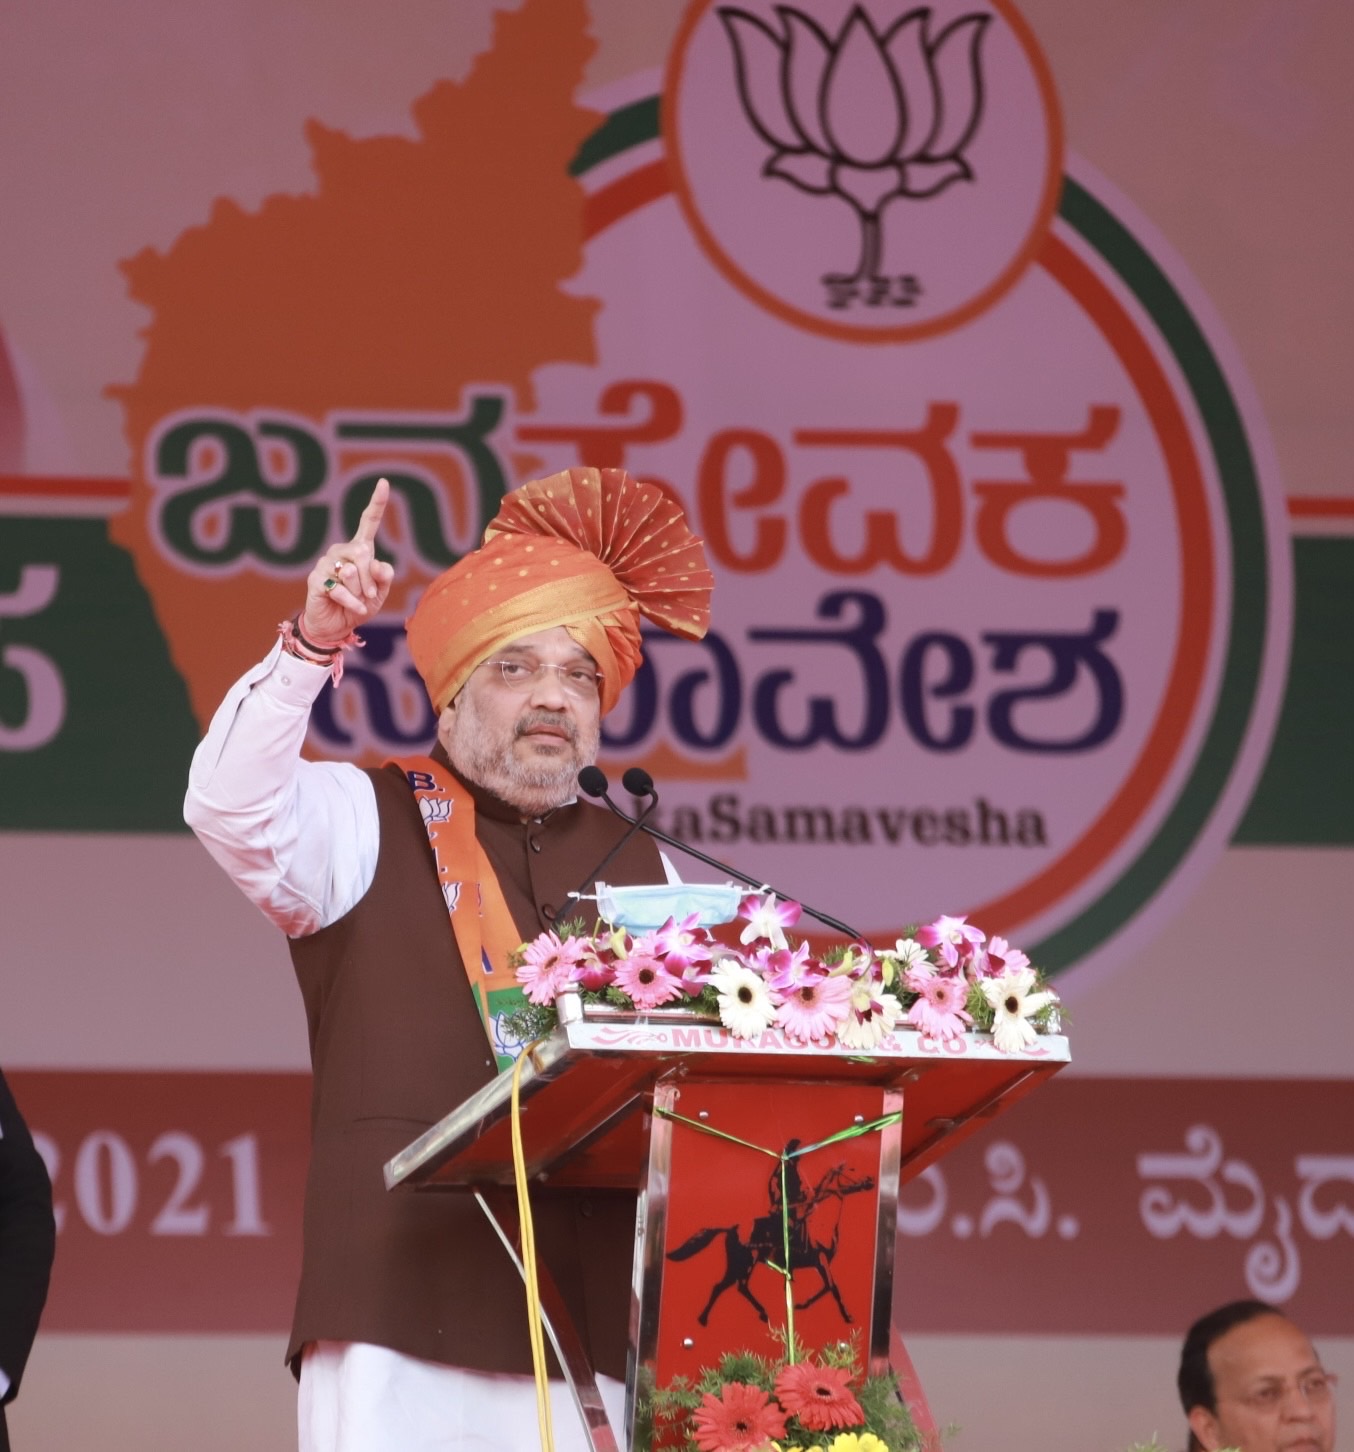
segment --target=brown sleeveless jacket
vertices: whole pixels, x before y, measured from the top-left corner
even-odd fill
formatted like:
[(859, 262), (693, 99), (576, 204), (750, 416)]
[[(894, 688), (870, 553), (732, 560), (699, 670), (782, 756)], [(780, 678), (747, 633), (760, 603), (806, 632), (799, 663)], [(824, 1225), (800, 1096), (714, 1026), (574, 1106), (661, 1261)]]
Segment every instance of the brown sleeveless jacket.
[[(312, 1155), (305, 1200), (303, 1265), (288, 1359), (296, 1358), (306, 1341), (321, 1339), (375, 1343), (423, 1359), (488, 1371), (531, 1372), (524, 1292), (519, 1275), (476, 1204), (467, 1194), (385, 1191), (381, 1170), (387, 1160), (495, 1075), (488, 1043), (455, 944), (421, 818), (404, 777), (395, 767), (371, 772), (379, 814), (380, 848), (374, 881), (363, 899), (340, 921), (289, 944), (307, 1012), (313, 1070)], [(532, 1193), (539, 1256), (559, 1284), (598, 1371), (624, 1376), (635, 1205), (632, 1194)], [(474, 787), (477, 830), (524, 941), (566, 915), (567, 894), (618, 838), (625, 825), (602, 809), (580, 802), (524, 824), (514, 809)], [(606, 867), (606, 880), (624, 884), (662, 881), (662, 867), (654, 841), (640, 834)]]

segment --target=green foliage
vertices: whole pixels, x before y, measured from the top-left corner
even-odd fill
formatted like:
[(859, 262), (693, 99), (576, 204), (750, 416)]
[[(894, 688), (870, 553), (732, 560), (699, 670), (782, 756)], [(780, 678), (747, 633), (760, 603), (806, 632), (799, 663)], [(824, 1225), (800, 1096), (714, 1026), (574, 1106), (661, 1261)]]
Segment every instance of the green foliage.
[(891, 1372), (884, 1376), (867, 1378), (857, 1395), (866, 1419), (866, 1425), (891, 1448), (903, 1452), (922, 1447), (922, 1440), (899, 1389), (895, 1376)]
[(709, 1014), (715, 1018), (719, 1017), (719, 993), (714, 987), (706, 985), (699, 995), (688, 1000), (685, 1005), (688, 1009)]
[[(718, 1396), (725, 1385), (735, 1383), (758, 1387), (774, 1399), (775, 1377), (790, 1359), (784, 1331), (772, 1330), (784, 1353), (772, 1359), (745, 1349), (725, 1354), (716, 1365), (704, 1368), (696, 1380), (677, 1375), (666, 1388), (647, 1391), (640, 1396), (639, 1422), (651, 1432), (662, 1428), (669, 1433), (663, 1445), (674, 1446), (678, 1452), (700, 1452), (693, 1437), (675, 1440), (689, 1430), (689, 1417), (701, 1406), (704, 1395)], [(895, 1376), (891, 1372), (859, 1382), (853, 1389), (865, 1418), (864, 1427), (885, 1442), (890, 1452), (921, 1452), (922, 1440), (901, 1395)], [(788, 1418), (784, 1445), (802, 1449), (829, 1449), (838, 1432), (810, 1431), (794, 1417)], [(814, 1358), (819, 1365), (859, 1371), (859, 1354), (854, 1342), (840, 1341), (824, 1347)], [(795, 1360), (804, 1359), (810, 1354), (798, 1346)]]
[(769, 1393), (773, 1392), (779, 1363), (747, 1350), (725, 1354), (717, 1368), (705, 1368), (697, 1385), (701, 1393), (717, 1394), (721, 1386), (728, 1382), (736, 1382), (756, 1386)]
[(523, 1043), (530, 1043), (549, 1036), (554, 1030), (558, 1022), (556, 1010), (550, 1005), (538, 1005), (525, 1000), (521, 1006), (501, 1016), (507, 1038)]
[[(1030, 1022), (1040, 1033), (1063, 1033), (1072, 1019), (1063, 1003), (1059, 1001), (1048, 1005), (1031, 1016)], [(1037, 990), (1042, 991), (1048, 986), (1041, 976), (1037, 984)]]
[(973, 1031), (991, 1032), (995, 1019), (995, 1009), (977, 984), (970, 984), (964, 1007), (973, 1020)]
[(633, 1445), (637, 1447), (652, 1447), (658, 1444), (658, 1439), (654, 1407), (655, 1395), (655, 1382), (652, 1368), (641, 1364), (636, 1373), (635, 1435)]

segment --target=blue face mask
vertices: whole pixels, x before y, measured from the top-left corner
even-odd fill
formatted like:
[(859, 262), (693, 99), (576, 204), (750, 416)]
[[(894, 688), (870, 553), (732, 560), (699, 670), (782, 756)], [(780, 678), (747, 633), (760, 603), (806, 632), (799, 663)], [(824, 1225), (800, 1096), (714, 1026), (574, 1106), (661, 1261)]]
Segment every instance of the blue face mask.
[(670, 918), (680, 923), (693, 913), (698, 915), (698, 926), (707, 927), (729, 922), (735, 918), (740, 900), (749, 889), (732, 884), (673, 883), (619, 887), (598, 883), (596, 900), (600, 914), (610, 925), (638, 932), (657, 930)]

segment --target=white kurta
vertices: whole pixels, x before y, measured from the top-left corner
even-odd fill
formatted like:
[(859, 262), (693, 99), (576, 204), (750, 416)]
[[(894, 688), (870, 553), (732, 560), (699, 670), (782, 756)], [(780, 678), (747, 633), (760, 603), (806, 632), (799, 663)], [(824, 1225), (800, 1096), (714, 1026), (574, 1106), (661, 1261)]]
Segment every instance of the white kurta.
[[(184, 816), (212, 856), (253, 903), (290, 937), (305, 936), (340, 919), (363, 897), (373, 881), (380, 841), (375, 794), (366, 773), (349, 764), (307, 762), (300, 757), (312, 704), (329, 678), (329, 670), (281, 652), (280, 645), (230, 689), (193, 758)], [(303, 1356), (298, 1411), (300, 1452), (522, 1452), (539, 1444), (534, 1384), (530, 1377), (476, 1372), (422, 1361), (379, 1346), (324, 1341), (308, 1345)], [(557, 1382), (551, 1389), (558, 1452), (585, 1452), (587, 1441), (567, 1387)], [(625, 1387), (611, 1378), (598, 1378), (613, 1428), (622, 1427)]]
[[(529, 1377), (472, 1372), (414, 1359), (382, 1347), (323, 1342), (309, 1344), (304, 1355), (298, 1408), (301, 1452), (524, 1452), (540, 1444), (534, 1385)], [(552, 1381), (552, 1411), (556, 1452), (587, 1452), (587, 1439), (567, 1386)], [(598, 1377), (599, 1388), (613, 1428), (623, 1427), (625, 1385), (611, 1378)]]
[(303, 937), (340, 919), (360, 900), (373, 882), (379, 845), (379, 827), (374, 791), (365, 773), (348, 763), (308, 762), (301, 758), (311, 707), (328, 680), (330, 671), (282, 652), (280, 644), (229, 690), (192, 759), (184, 816), (206, 848), (251, 901), (288, 936)]

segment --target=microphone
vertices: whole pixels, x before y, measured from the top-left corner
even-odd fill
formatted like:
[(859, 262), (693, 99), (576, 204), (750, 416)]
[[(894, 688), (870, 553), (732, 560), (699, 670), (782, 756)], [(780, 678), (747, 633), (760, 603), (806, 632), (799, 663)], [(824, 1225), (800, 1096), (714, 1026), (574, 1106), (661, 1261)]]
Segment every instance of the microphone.
[[(586, 888), (595, 881), (631, 838), (644, 828), (646, 818), (657, 807), (658, 795), (649, 778), (647, 792), (635, 791), (635, 795), (648, 795), (652, 798), (638, 816), (633, 818), (621, 811), (607, 794), (609, 784), (606, 775), (595, 764), (582, 768), (578, 775), (578, 784), (588, 796), (602, 796), (615, 815), (630, 824), (627, 830), (619, 837), (602, 859), (583, 879), (578, 888), (569, 893), (569, 897), (575, 900), (581, 899)], [(631, 772), (627, 771), (623, 779), (629, 789)]]
[[(702, 852), (684, 841), (647, 824), (646, 819), (657, 805), (658, 795), (650, 774), (641, 767), (631, 767), (623, 774), (622, 783), (634, 796), (647, 796), (652, 799), (637, 817), (632, 817), (617, 806), (608, 794), (609, 781), (599, 767), (589, 766), (579, 773), (579, 784), (588, 795), (602, 798), (613, 813), (632, 824), (631, 831), (642, 830), (652, 837), (685, 853), (755, 889), (772, 892), (783, 901), (796, 901), (759, 878), (752, 877)], [(856, 942), (865, 943), (865, 938), (852, 927), (801, 902), (800, 906), (809, 916)]]
[(577, 777), (578, 785), (589, 796), (603, 798), (615, 813), (623, 815), (608, 796), (609, 781), (605, 773), (595, 763), (581, 768)]
[(622, 776), (622, 783), (630, 794), (637, 797), (644, 796), (653, 796), (656, 800), (657, 794), (653, 779), (647, 771), (641, 767), (629, 767)]

